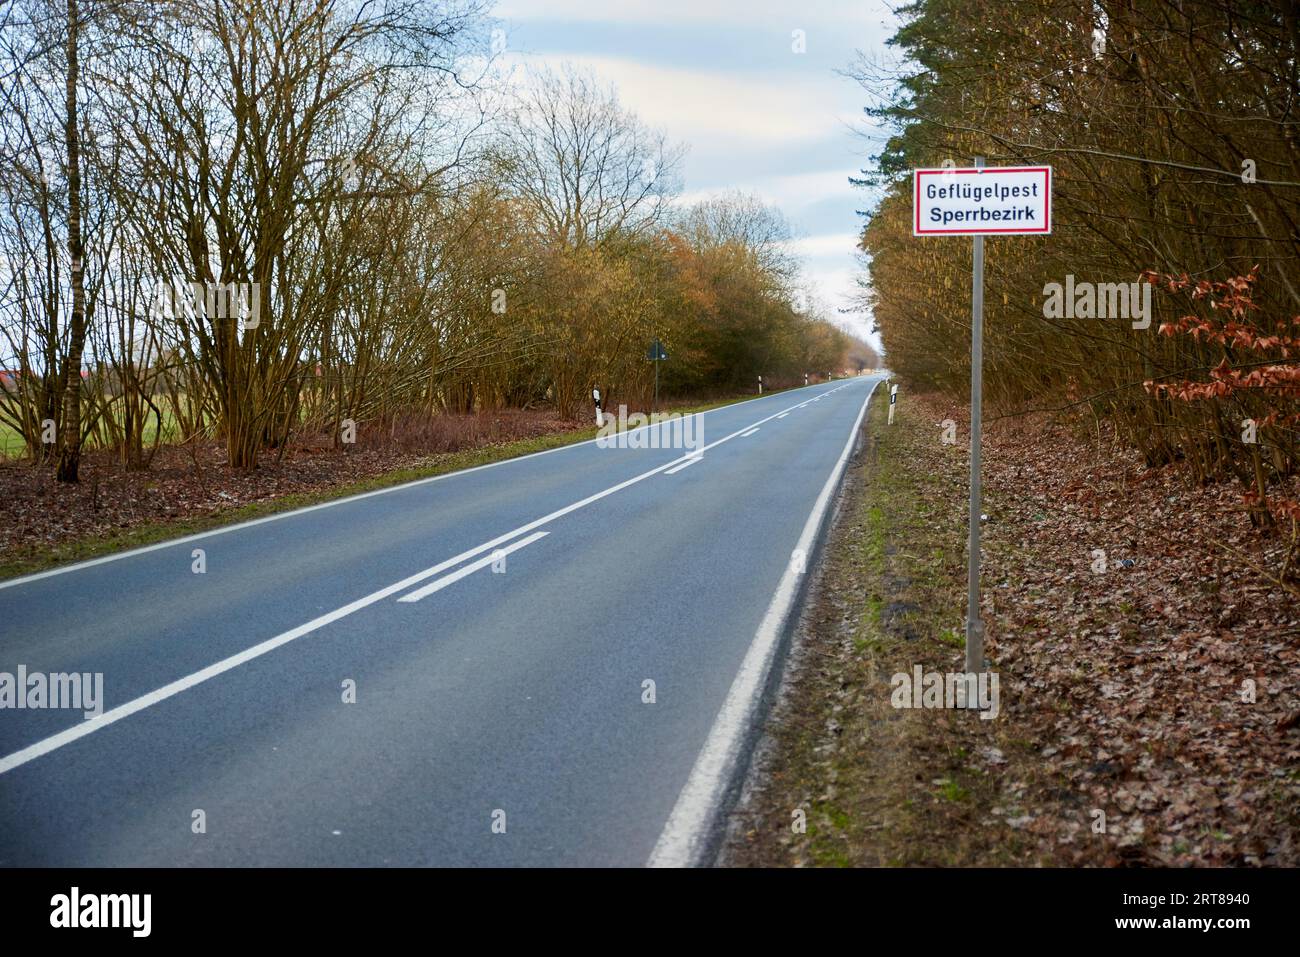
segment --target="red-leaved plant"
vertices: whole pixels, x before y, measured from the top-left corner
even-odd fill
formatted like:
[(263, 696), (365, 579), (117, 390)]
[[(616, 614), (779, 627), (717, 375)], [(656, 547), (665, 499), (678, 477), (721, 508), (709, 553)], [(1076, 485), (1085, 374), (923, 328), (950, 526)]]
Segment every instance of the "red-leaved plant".
[[(1300, 393), (1300, 316), (1274, 323), (1271, 332), (1248, 319), (1261, 308), (1253, 301), (1253, 287), (1259, 276), (1258, 264), (1247, 274), (1221, 281), (1191, 280), (1187, 274), (1175, 275), (1144, 271), (1141, 279), (1175, 294), (1184, 294), (1208, 307), (1208, 315), (1187, 314), (1172, 322), (1161, 323), (1157, 332), (1168, 337), (1186, 335), (1198, 342), (1221, 347), (1222, 360), (1208, 372), (1208, 381), (1146, 381), (1143, 386), (1152, 395), (1183, 402), (1239, 400), (1264, 411), (1253, 418), (1257, 435), (1267, 429), (1289, 449), (1291, 428), (1300, 423), (1297, 401)], [(1267, 495), (1264, 469), (1258, 443), (1249, 446), (1253, 465), (1253, 486), (1243, 495), (1247, 505), (1256, 515), (1291, 521), (1293, 534), (1300, 519), (1300, 503), (1286, 497)]]

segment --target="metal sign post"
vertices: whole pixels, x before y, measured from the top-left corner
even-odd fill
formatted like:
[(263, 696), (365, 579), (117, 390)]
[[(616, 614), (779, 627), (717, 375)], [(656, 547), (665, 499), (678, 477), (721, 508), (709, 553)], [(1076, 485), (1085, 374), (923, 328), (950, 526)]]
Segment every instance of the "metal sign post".
[(984, 235), (1043, 235), (1051, 233), (1051, 167), (1012, 167), (985, 169), (983, 157), (976, 157), (973, 169), (957, 169), (954, 165), (913, 171), (914, 235), (969, 235), (973, 237), (971, 364), (971, 404), (968, 599), (965, 633), (965, 667), (968, 674), (984, 670), (984, 625), (980, 612), (980, 575), (982, 372)]
[[(971, 373), (970, 480), (968, 563), (968, 609), (965, 631), (965, 670), (968, 674), (982, 671), (984, 625), (980, 611), (980, 553), (981, 483), (980, 463), (982, 411), (982, 372), (984, 235), (975, 235), (973, 239)], [(975, 157), (975, 169), (984, 169), (984, 157)]]
[(653, 362), (655, 375), (654, 380), (654, 396), (652, 408), (652, 413), (657, 413), (658, 391), (659, 374), (658, 369), (658, 363), (668, 359), (668, 355), (664, 349), (660, 341), (657, 337), (652, 343), (647, 353), (647, 358)]

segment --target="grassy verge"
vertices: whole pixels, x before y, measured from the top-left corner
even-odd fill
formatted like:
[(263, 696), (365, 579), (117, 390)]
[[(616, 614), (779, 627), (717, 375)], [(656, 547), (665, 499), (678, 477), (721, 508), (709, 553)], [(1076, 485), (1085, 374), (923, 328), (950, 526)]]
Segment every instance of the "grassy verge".
[[(310, 505), (591, 440), (596, 437), (597, 429), (592, 427), (433, 456), (418, 466), (400, 469), (310, 493), (293, 493), (188, 518), (144, 523), (103, 536), (88, 537), (54, 545), (38, 545), (0, 558), (0, 580), (40, 571), (63, 564), (94, 558)], [(744, 402), (755, 396), (742, 396), (703, 404), (665, 407), (665, 411), (683, 414), (692, 414)]]
[(401, 469), (316, 492), (288, 494), (269, 500), (250, 503), (191, 518), (141, 524), (108, 536), (81, 539), (53, 546), (36, 548), (25, 554), (0, 560), (0, 579), (26, 574), (63, 564), (88, 559), (327, 501), (576, 443), (594, 438), (593, 429), (555, 434), (435, 456), (429, 459), (427, 465)]
[(899, 405), (896, 425), (887, 427), (884, 389), (871, 401), (863, 450), (848, 473), (845, 498), (809, 602), (781, 697), (773, 711), (749, 786), (734, 815), (720, 863), (744, 866), (958, 866), (1038, 863), (1005, 820), (1016, 812), (1006, 804), (999, 768), (1009, 743), (1001, 740), (1003, 721), (983, 721), (969, 711), (894, 708), (891, 703), (891, 676), (922, 666), (924, 671), (961, 671), (963, 651), (964, 580), (962, 452), (939, 443), (939, 433), (914, 406)]

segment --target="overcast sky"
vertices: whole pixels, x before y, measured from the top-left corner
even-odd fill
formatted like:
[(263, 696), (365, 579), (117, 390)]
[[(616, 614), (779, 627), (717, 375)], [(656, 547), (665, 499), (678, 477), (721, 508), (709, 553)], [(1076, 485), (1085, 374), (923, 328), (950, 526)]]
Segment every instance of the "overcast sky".
[[(522, 61), (577, 62), (617, 85), (623, 103), (672, 139), (690, 146), (683, 167), (684, 201), (736, 188), (757, 194), (783, 211), (800, 239), (795, 244), (815, 294), (831, 308), (843, 308), (854, 289), (856, 236), (868, 196), (846, 180), (866, 165), (872, 146), (853, 130), (864, 129), (864, 95), (856, 83), (834, 72), (850, 66), (856, 51), (881, 52), (897, 21), (880, 0), (502, 0), (492, 10), (505, 32), (508, 56)], [(868, 316), (837, 316), (847, 329), (866, 336)], [(803, 30), (806, 53), (792, 51), (794, 30)]]

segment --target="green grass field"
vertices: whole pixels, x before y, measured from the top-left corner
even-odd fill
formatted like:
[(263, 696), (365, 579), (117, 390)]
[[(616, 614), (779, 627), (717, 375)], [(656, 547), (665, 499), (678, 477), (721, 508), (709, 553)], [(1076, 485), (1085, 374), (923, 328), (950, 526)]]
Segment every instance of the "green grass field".
[[(0, 420), (0, 460), (12, 460), (22, 457), (26, 448), (21, 433), (6, 421)], [(162, 426), (163, 430), (162, 442), (179, 441), (180, 436), (173, 413), (168, 407), (159, 405), (163, 416)], [(153, 444), (158, 431), (158, 418), (150, 412), (144, 435), (146, 449)], [(88, 447), (95, 448), (96, 444), (93, 435)]]

